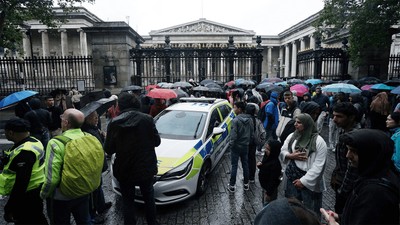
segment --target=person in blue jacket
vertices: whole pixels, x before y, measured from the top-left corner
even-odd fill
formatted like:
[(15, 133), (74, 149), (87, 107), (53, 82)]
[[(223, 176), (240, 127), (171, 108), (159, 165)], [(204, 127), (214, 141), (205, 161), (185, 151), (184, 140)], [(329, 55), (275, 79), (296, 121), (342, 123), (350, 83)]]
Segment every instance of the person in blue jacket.
[(279, 113), (277, 105), (278, 105), (278, 98), (279, 94), (277, 92), (273, 91), (270, 96), (270, 100), (265, 107), (266, 118), (263, 122), (264, 127), (266, 131), (267, 140), (274, 139), (272, 140), (277, 140), (276, 131), (279, 121)]

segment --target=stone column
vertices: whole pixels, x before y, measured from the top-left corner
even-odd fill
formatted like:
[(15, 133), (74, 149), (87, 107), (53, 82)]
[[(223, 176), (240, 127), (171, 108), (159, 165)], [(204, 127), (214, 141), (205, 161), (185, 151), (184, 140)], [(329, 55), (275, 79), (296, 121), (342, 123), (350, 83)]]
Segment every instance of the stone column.
[(297, 72), (296, 70), (297, 68), (297, 46), (296, 41), (294, 41), (290, 44), (292, 44), (292, 55), (291, 72), (291, 77), (295, 77)]
[(30, 57), (32, 56), (31, 45), (30, 38), (27, 34), (27, 30), (23, 29), (20, 31), (22, 31), (23, 39), (23, 45), (24, 57)]
[(277, 77), (281, 77), (283, 76), (282, 72), (283, 58), (283, 48), (281, 47), (279, 47), (279, 51), (278, 66), (279, 76)]
[(303, 37), (299, 39), (300, 41), (300, 51), (304, 51), (305, 49), (305, 42), (304, 37)]
[(81, 56), (86, 56), (88, 55), (87, 48), (87, 44), (86, 33), (82, 30), (84, 29), (77, 29), (77, 30), (80, 34), (80, 47), (81, 53), (80, 51)]
[(271, 76), (272, 74), (272, 49), (273, 47), (271, 46), (266, 47), (268, 48), (267, 53), (267, 69), (268, 77), (273, 77)]
[(67, 56), (68, 54), (68, 41), (67, 30), (65, 29), (59, 29), (58, 32), (60, 32), (61, 42), (61, 55), (63, 56)]
[(289, 46), (288, 44), (285, 44), (285, 62), (284, 73), (284, 77), (289, 77), (289, 72), (290, 68), (289, 67), (290, 63), (289, 59), (290, 55)]
[(42, 55), (45, 57), (50, 55), (49, 43), (49, 39), (47, 30), (40, 30), (37, 32), (41, 33), (42, 45)]
[(310, 40), (310, 49), (314, 49), (315, 51), (315, 38), (313, 34), (311, 34), (310, 36), (309, 34)]

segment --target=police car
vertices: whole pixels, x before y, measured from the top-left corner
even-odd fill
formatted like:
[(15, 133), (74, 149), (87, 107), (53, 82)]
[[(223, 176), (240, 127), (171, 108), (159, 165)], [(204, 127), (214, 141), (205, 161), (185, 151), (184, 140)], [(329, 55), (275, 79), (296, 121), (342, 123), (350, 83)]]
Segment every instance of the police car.
[[(227, 100), (211, 98), (181, 98), (179, 103), (170, 106), (163, 111), (154, 118), (156, 127), (161, 137), (161, 145), (155, 148), (158, 162), (158, 172), (154, 186), (154, 196), (157, 205), (164, 205), (182, 201), (196, 195), (201, 195), (207, 190), (209, 175), (219, 162), (228, 147), (229, 142), (231, 121), (235, 116), (231, 106)], [(118, 181), (113, 177), (112, 182), (113, 191), (120, 194)], [(140, 190), (137, 186), (135, 190), (138, 202), (143, 202), (141, 196)], [(110, 162), (113, 163), (114, 157)]]

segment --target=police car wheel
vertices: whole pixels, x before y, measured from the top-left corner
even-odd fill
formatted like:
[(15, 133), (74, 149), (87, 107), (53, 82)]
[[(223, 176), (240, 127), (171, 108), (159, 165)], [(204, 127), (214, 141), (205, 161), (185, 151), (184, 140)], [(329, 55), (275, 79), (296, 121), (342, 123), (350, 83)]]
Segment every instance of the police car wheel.
[(204, 165), (203, 165), (198, 178), (196, 194), (198, 196), (200, 196), (205, 193), (206, 190), (208, 186), (209, 182), (208, 178), (210, 177), (208, 176), (210, 171), (210, 164), (208, 160)]

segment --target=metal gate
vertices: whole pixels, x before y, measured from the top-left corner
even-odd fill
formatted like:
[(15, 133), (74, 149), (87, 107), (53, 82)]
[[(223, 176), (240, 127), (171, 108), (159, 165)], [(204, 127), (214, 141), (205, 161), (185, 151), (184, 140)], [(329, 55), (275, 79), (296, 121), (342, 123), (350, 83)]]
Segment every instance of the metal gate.
[(313, 78), (328, 80), (343, 80), (347, 79), (349, 58), (347, 51), (347, 40), (345, 40), (341, 43), (343, 44), (342, 48), (322, 48), (320, 40), (316, 42), (316, 48), (314, 51), (313, 49), (297, 53), (297, 70), (298, 78), (306, 79)]
[(39, 91), (41, 95), (46, 95), (51, 91), (58, 88), (68, 90), (72, 87), (77, 87), (78, 83), (83, 84), (85, 91), (92, 91), (95, 87), (92, 65), (92, 57), (70, 56), (65, 57), (30, 57), (22, 58), (10, 57), (0, 58), (0, 95), (7, 95), (14, 92), (26, 89)]
[(203, 43), (191, 44), (181, 44), (176, 47), (172, 47), (170, 41), (169, 36), (165, 36), (165, 45), (154, 48), (142, 48), (138, 42), (136, 47), (130, 50), (130, 55), (136, 74), (133, 78), (132, 83), (138, 85), (144, 86), (161, 82), (167, 82), (188, 81), (192, 79), (195, 81), (201, 81), (205, 79), (210, 79), (225, 82), (239, 78), (250, 79), (260, 82), (261, 78), (262, 54), (261, 37), (257, 36), (257, 46), (246, 47), (234, 44), (233, 36), (229, 37), (228, 43), (224, 44), (207, 44)]

